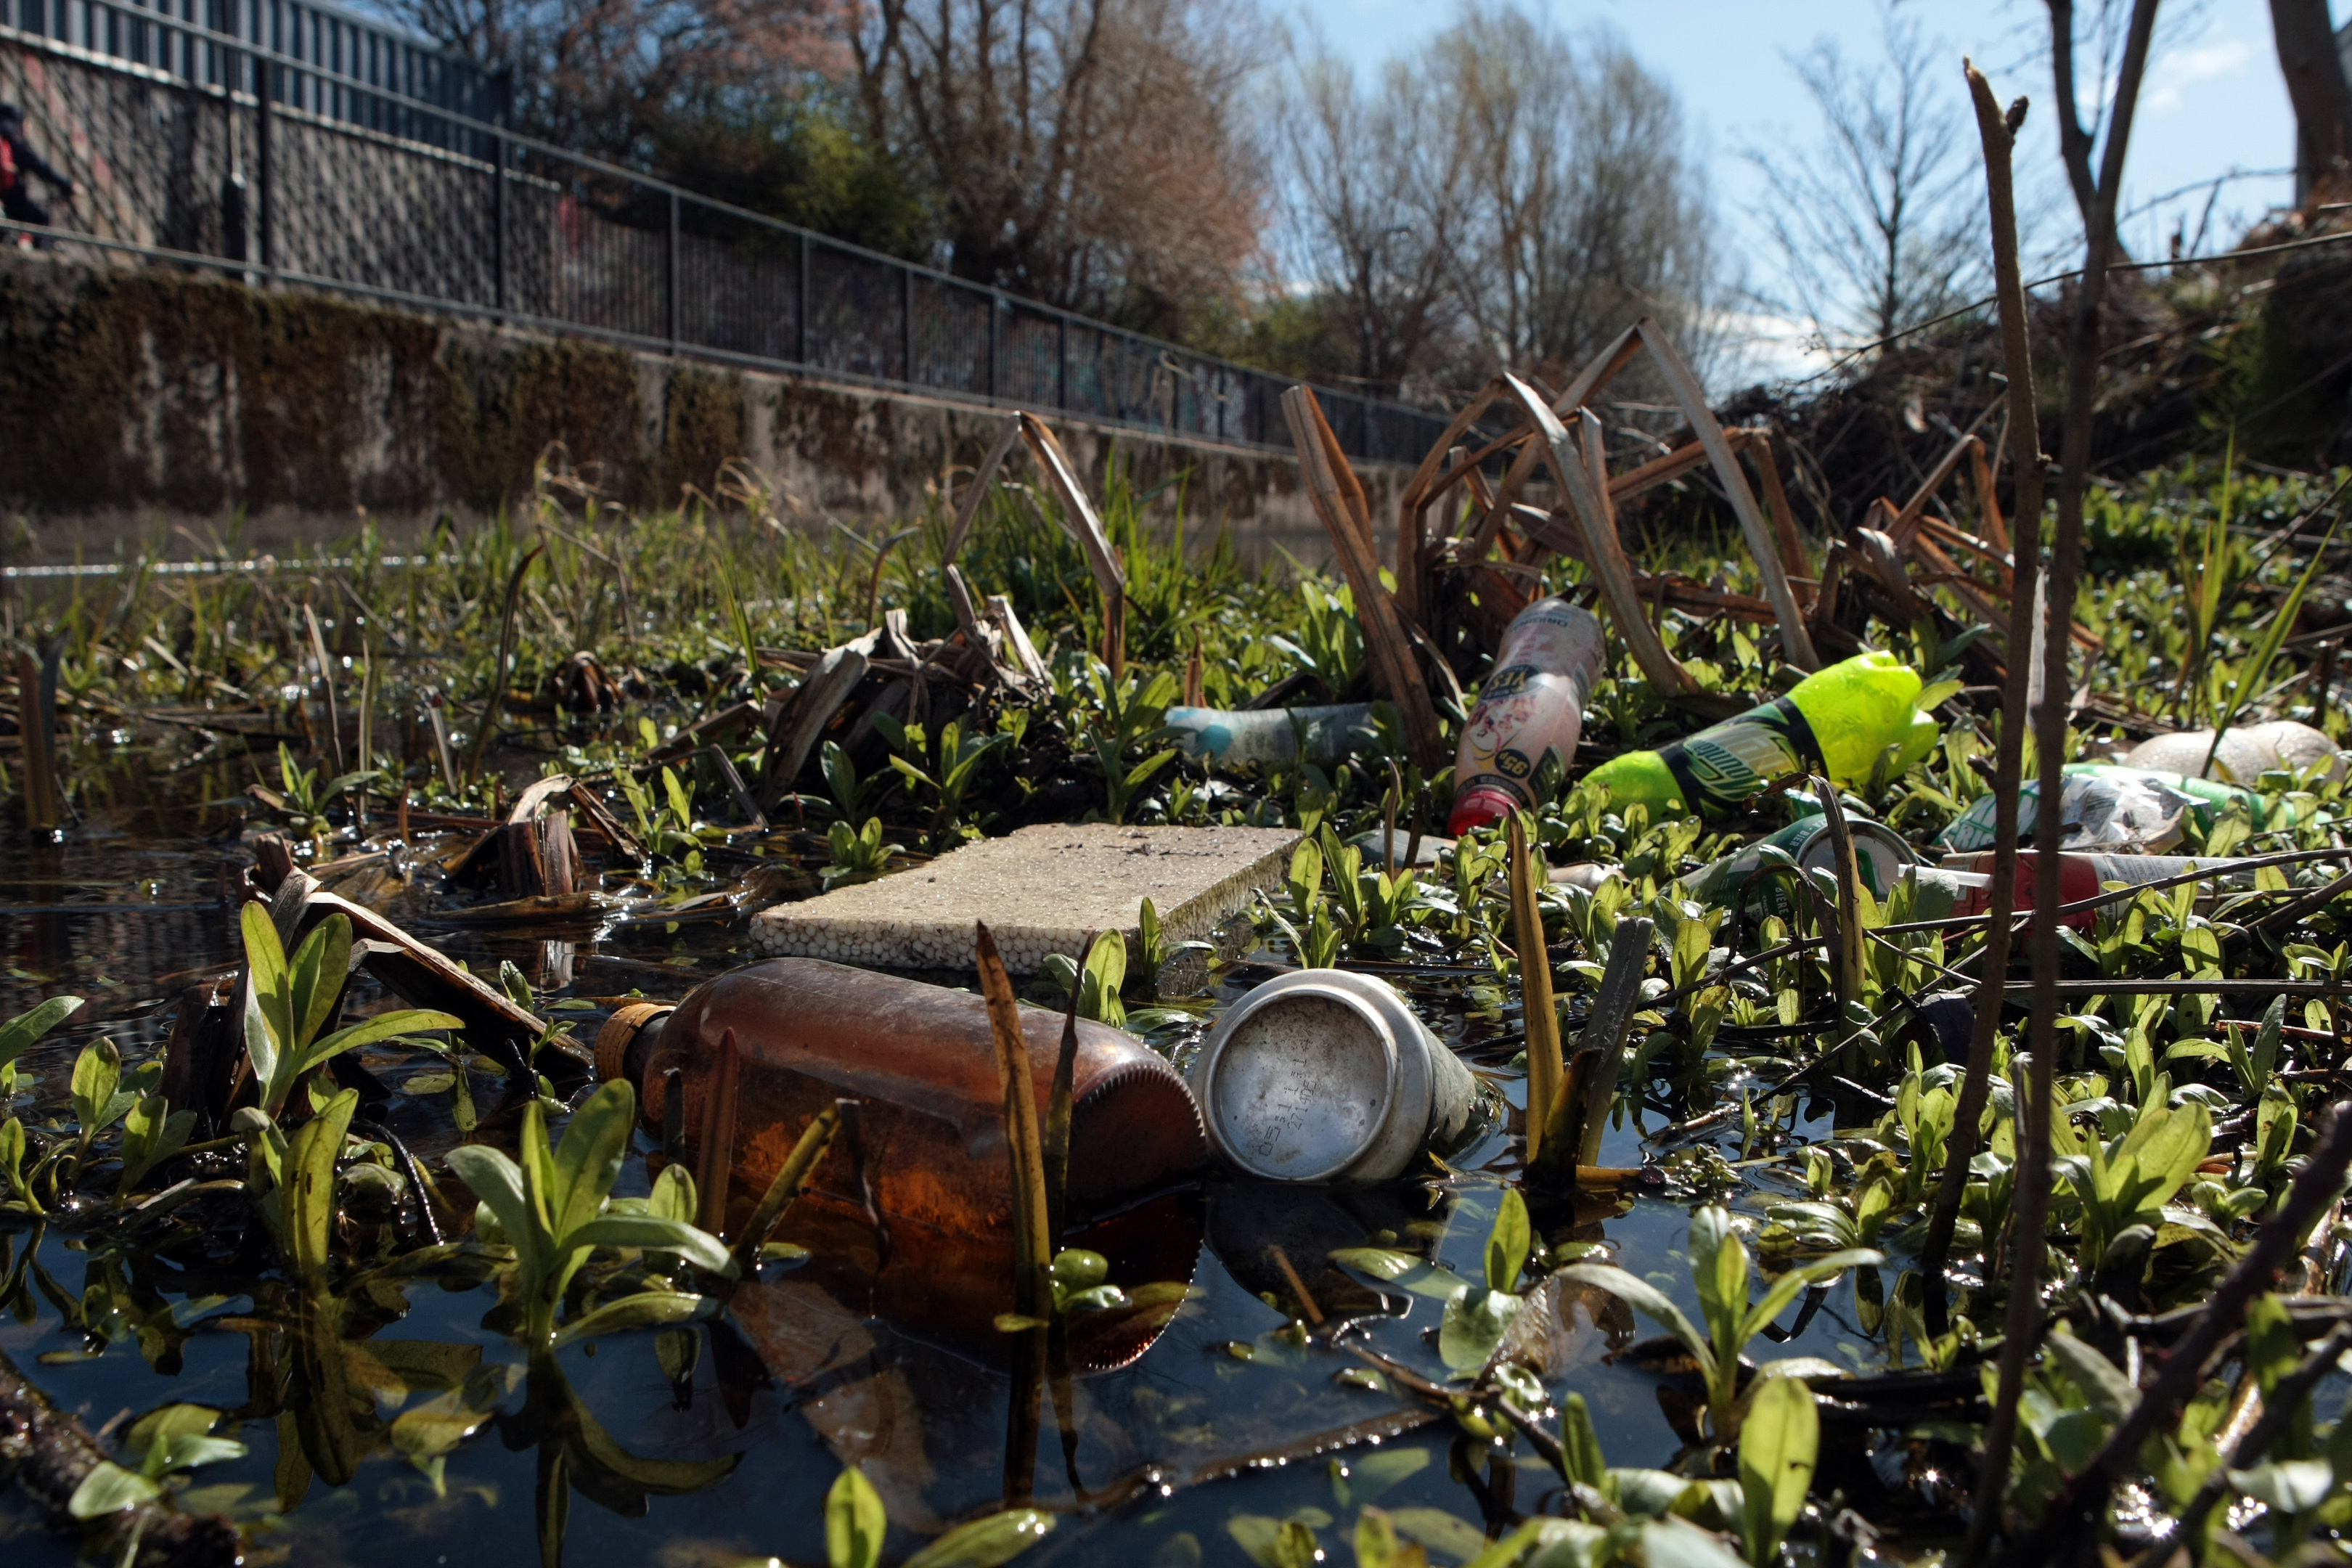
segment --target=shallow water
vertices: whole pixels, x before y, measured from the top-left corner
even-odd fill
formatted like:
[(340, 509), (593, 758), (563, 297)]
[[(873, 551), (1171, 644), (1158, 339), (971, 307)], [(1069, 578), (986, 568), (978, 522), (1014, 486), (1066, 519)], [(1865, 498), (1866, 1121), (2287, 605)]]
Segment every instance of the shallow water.
[[(456, 1274), (377, 1287), (344, 1330), (373, 1359), (376, 1423), (444, 1387), (400, 1368), (511, 1365), (515, 1385), (496, 1419), (448, 1456), (440, 1488), (379, 1436), (346, 1485), (307, 1479), (274, 1349), (289, 1310), (264, 1240), (163, 1226), (136, 1247), (0, 1217), (8, 1269), (33, 1247), (32, 1285), (0, 1327), (0, 1349), (58, 1402), (114, 1443), (138, 1415), (172, 1401), (220, 1407), (248, 1456), (196, 1470), (186, 1503), (259, 1523), (255, 1560), (401, 1565), (528, 1561), (556, 1537), (569, 1564), (824, 1562), (823, 1498), (845, 1460), (862, 1463), (892, 1512), (891, 1560), (911, 1554), (934, 1530), (1023, 1498), (1064, 1518), (1022, 1562), (1245, 1563), (1249, 1519), (1302, 1519), (1328, 1552), (1348, 1553), (1357, 1509), (1377, 1500), (1451, 1563), (1524, 1513), (1559, 1509), (1558, 1478), (1529, 1452), (1473, 1436), (1408, 1395), (1336, 1382), (1363, 1361), (1287, 1332), (1286, 1259), (1330, 1316), (1361, 1316), (1357, 1341), (1440, 1383), (1438, 1299), (1346, 1276), (1325, 1258), (1341, 1246), (1401, 1246), (1476, 1281), (1501, 1175), (1517, 1166), (1516, 1110), (1452, 1161), (1459, 1176), (1345, 1194), (1218, 1184), (1166, 1211), (1166, 1247), (1198, 1291), (1146, 1352), (1116, 1369), (1087, 1373), (1022, 1365), (1018, 1345), (986, 1324), (928, 1340), (911, 1331), (924, 1303), (867, 1303), (818, 1265), (744, 1286), (722, 1317), (670, 1338), (639, 1331), (562, 1351), (560, 1378), (525, 1379), (523, 1354), (494, 1326), (495, 1288)], [(214, 880), (247, 821), (233, 776), (125, 752), (83, 798), (89, 816), (65, 844), (13, 854), (0, 875), (0, 1017), (66, 991), (90, 1003), (22, 1061), (35, 1080), (14, 1109), (33, 1124), (59, 1114), (75, 1052), (103, 1033), (135, 1064), (160, 1051), (179, 986), (236, 955)], [(740, 922), (549, 938), (415, 920), (411, 928), (482, 970), (508, 957), (558, 996), (682, 995), (698, 977), (749, 959)], [(1607, 1358), (1654, 1331), (1600, 1298), (1564, 1293), (1537, 1302), (1556, 1322), (1549, 1390), (1587, 1399), (1611, 1464), (1664, 1465), (1681, 1448), (1652, 1374)], [(1535, 1205), (1536, 1227), (1554, 1244), (1593, 1242), (1694, 1309), (1677, 1201)], [(447, 1070), (438, 1057), (371, 1050), (362, 1060), (394, 1093), (372, 1113), (428, 1161), (457, 1142), (448, 1093), (403, 1093), (405, 1079)], [(1520, 1097), (1505, 1018), (1468, 1016), (1455, 980), (1412, 986), (1415, 1002), (1511, 1107)], [(1757, 1352), (1856, 1360), (1853, 1284), (1842, 1281), (1800, 1336)], [(0, 1503), (0, 1535), (16, 1563), (67, 1564), (75, 1555), (13, 1490)], [(1638, 1131), (1611, 1131), (1605, 1163), (1640, 1163)], [(494, 1128), (497, 1077), (478, 1060), (472, 1087)], [(648, 1189), (643, 1134), (619, 1191)], [(1240, 994), (1247, 969), (1219, 978), (1216, 1001)]]

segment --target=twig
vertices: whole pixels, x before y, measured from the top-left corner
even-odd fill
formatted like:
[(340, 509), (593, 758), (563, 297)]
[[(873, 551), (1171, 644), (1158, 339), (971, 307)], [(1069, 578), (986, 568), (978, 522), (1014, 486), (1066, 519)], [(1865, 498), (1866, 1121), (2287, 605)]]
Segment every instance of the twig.
[[(1995, 1410), (2011, 1412), (2002, 1437), (2011, 1438), (2028, 1356), (2038, 1342), (2042, 1326), (2041, 1282), (2047, 1247), (2044, 1235), (2052, 1182), (2050, 1160), (2058, 997), (2061, 813), (2053, 807), (2062, 798), (2073, 605), (2079, 574), (2084, 492), (2090, 453), (2100, 319), (2107, 267), (2115, 247), (2115, 215), (2124, 161), (2154, 24), (2158, 0), (2135, 0), (2123, 52), (2089, 234), (2085, 272), (2067, 352), (2066, 394), (2054, 539), (2048, 592), (2042, 596), (2043, 705), (2034, 719), (2041, 771), (2040, 799), (2053, 808), (2038, 811), (2030, 1084), (2022, 1109), (2004, 1343)], [(2008, 1442), (1996, 1455), (1989, 1440), (1971, 1538), (1971, 1562), (1996, 1527), (2008, 1481)], [(2022, 723), (2027, 715), (2013, 710), (2010, 721)]]
[[(1945, 1268), (1990, 1089), (1990, 1068), (2000, 1033), (2000, 987), (2008, 971), (2013, 928), (2019, 802), (2031, 664), (2022, 648), (2011, 647), (2007, 663), (2004, 700), (2008, 719), (2001, 727), (1995, 768), (1995, 850), (1973, 1034), (1942, 1173), (1920, 1258), (1925, 1318), (1931, 1334), (1940, 1335), (1948, 1328)], [(2019, 262), (2011, 162), (2015, 136), (2024, 121), (2025, 100), (2020, 98), (2004, 117), (1987, 79), (1969, 63), (1966, 71), (1983, 146), (2010, 406), (2010, 439), (2017, 452), (2015, 523), (2012, 540), (2012, 626), (2018, 624), (2017, 605), (2032, 604), (2040, 572), (2043, 470), (2032, 384), (2029, 331)], [(2013, 1438), (2013, 1413), (1995, 1419), (2003, 1427), (2001, 1475), (2006, 1476), (2006, 1449)]]

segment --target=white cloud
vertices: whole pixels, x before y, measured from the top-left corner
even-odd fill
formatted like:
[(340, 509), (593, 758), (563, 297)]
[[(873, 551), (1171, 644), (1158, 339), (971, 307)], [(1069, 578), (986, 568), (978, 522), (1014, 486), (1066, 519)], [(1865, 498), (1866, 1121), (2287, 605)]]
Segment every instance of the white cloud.
[(1709, 326), (1726, 343), (1727, 363), (1717, 371), (1716, 378), (1727, 388), (1760, 382), (1778, 383), (1810, 376), (1828, 367), (1835, 358), (1807, 321), (1766, 311), (1717, 311)]
[(2160, 55), (2156, 63), (2151, 86), (2143, 101), (2149, 112), (2170, 113), (2185, 106), (2189, 96), (2182, 90), (2201, 82), (2242, 75), (2254, 58), (2254, 47), (2243, 38), (2229, 37)]

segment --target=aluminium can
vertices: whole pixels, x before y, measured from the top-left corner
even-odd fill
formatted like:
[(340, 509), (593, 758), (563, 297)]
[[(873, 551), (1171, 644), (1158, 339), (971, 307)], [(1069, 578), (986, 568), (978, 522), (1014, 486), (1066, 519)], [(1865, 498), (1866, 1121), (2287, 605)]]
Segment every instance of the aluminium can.
[(1402, 1174), (1424, 1148), (1454, 1146), (1469, 1128), (1478, 1100), (1477, 1081), (1454, 1053), (1431, 1033), (1394, 988), (1373, 977), (1331, 968), (1294, 971), (1255, 989), (1226, 1011), (1204, 1042), (1189, 1077), (1214, 1153), (1241, 1173), (1275, 1181), (1357, 1183), (1386, 1180)]

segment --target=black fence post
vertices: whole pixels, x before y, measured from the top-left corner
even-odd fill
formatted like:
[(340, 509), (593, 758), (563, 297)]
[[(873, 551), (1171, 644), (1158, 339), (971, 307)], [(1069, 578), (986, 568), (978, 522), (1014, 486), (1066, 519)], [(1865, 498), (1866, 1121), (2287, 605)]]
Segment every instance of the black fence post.
[(796, 288), (796, 362), (804, 366), (812, 363), (814, 335), (811, 316), (812, 290), (811, 285), (812, 265), (811, 250), (813, 237), (804, 232), (799, 236), (797, 247), (798, 259)]
[(668, 220), (667, 269), (667, 322), (670, 351), (674, 356), (679, 350), (681, 298), (679, 196), (673, 187), (668, 194)]
[[(230, 46), (206, 46), (205, 55), (215, 62), (222, 94), (228, 168), (224, 176), (221, 194), (222, 252), (226, 258), (241, 263), (251, 259), (250, 218), (247, 184), (237, 151), (237, 92), (242, 83), (247, 52)], [(220, 0), (213, 0), (207, 17), (215, 31), (235, 36), (238, 29)], [(253, 57), (257, 71), (263, 67), (259, 57)]]
[(901, 382), (909, 386), (916, 384), (913, 323), (914, 309), (914, 276), (911, 268), (901, 266), (899, 269), (901, 317), (900, 331)]
[(255, 55), (257, 203), (257, 252), (265, 280), (274, 280), (276, 256), (274, 238), (275, 195), (272, 98), (276, 65), (272, 58), (271, 11), (266, 3), (261, 8), (257, 21), (261, 36)]
[(999, 397), (999, 368), (1002, 331), (1001, 318), (1005, 306), (1001, 295), (992, 290), (988, 295), (987, 358), (986, 392), (992, 402)]
[(494, 184), (493, 217), (493, 308), (502, 316), (509, 310), (508, 288), (508, 142), (503, 132), (502, 115), (500, 128), (493, 132), (492, 174)]
[(1068, 320), (1066, 316), (1056, 315), (1057, 354), (1055, 407), (1066, 410), (1068, 406)]

